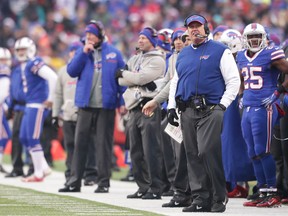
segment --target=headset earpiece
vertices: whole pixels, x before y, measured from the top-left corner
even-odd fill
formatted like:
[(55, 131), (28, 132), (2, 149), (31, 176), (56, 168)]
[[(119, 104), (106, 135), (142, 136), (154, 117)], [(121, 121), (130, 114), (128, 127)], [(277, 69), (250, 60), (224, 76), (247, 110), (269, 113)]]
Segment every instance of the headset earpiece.
[(197, 16), (201, 17), (205, 20), (204, 27), (205, 34), (208, 36), (210, 34), (210, 30), (209, 28), (207, 19), (203, 16), (198, 14), (192, 14), (187, 17), (186, 18), (184, 21), (184, 25), (187, 29), (187, 26), (188, 28), (187, 21), (191, 16)]

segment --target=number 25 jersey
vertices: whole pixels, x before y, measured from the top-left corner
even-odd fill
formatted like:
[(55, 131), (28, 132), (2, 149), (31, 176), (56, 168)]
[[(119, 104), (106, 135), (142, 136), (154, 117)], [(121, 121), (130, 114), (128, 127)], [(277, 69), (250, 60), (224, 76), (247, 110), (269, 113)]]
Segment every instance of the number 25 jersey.
[(278, 60), (285, 57), (283, 50), (273, 46), (269, 46), (265, 48), (254, 54), (254, 56), (250, 58), (247, 54), (247, 50), (240, 51), (237, 55), (237, 61), (238, 67), (244, 79), (243, 106), (261, 106), (262, 100), (270, 96), (277, 88), (277, 81), (280, 71), (276, 68), (271, 65), (273, 61)]

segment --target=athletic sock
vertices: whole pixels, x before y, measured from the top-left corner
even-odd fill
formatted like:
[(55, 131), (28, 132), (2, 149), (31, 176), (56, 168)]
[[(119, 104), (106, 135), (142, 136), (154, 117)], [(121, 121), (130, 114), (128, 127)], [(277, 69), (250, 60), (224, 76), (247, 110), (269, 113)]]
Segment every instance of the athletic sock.
[(34, 175), (38, 178), (43, 178), (44, 173), (43, 166), (43, 162), (44, 154), (43, 150), (40, 144), (33, 147), (30, 150), (30, 152), (34, 168)]

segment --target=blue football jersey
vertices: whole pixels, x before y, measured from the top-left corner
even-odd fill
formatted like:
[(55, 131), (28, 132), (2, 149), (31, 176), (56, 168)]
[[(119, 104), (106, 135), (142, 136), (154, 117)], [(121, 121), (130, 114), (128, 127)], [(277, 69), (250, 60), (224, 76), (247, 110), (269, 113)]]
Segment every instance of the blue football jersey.
[(22, 79), (23, 87), (26, 98), (26, 103), (43, 103), (48, 97), (48, 89), (49, 91), (48, 83), (47, 81), (38, 75), (38, 73), (41, 67), (45, 64), (41, 58), (37, 57), (27, 62), (24, 72), (24, 74), (22, 74)]
[(285, 57), (283, 50), (273, 46), (269, 46), (258, 52), (251, 58), (247, 54), (247, 50), (239, 51), (237, 57), (237, 61), (238, 67), (244, 79), (243, 106), (261, 106), (262, 100), (270, 96), (277, 88), (277, 81), (280, 71), (276, 68), (271, 66), (271, 63), (274, 61)]

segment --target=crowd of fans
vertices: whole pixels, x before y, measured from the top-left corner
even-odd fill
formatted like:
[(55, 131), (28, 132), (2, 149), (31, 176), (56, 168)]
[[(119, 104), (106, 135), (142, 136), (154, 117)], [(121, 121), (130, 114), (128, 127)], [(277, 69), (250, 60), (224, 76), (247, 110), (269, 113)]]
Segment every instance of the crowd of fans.
[(139, 31), (146, 26), (151, 26), (158, 30), (165, 28), (175, 29), (175, 28), (183, 25), (183, 21), (185, 17), (192, 13), (200, 13), (208, 19), (211, 30), (219, 25), (224, 24), (241, 32), (248, 23), (257, 22), (268, 28), (270, 32), (276, 33), (283, 42), (288, 36), (288, 24), (286, 21), (288, 10), (288, 3), (284, 0), (52, 0), (48, 1), (42, 0), (1, 0), (0, 11), (0, 46), (9, 48), (12, 52), (15, 41), (19, 38), (24, 36), (28, 36), (34, 40), (38, 47), (38, 54), (45, 59), (47, 63), (57, 70), (65, 63), (67, 56), (67, 47), (76, 40), (80, 40), (83, 35), (83, 29), (91, 18), (102, 21), (105, 27), (106, 33), (110, 42), (122, 51), (123, 55), (127, 60), (134, 53)]

